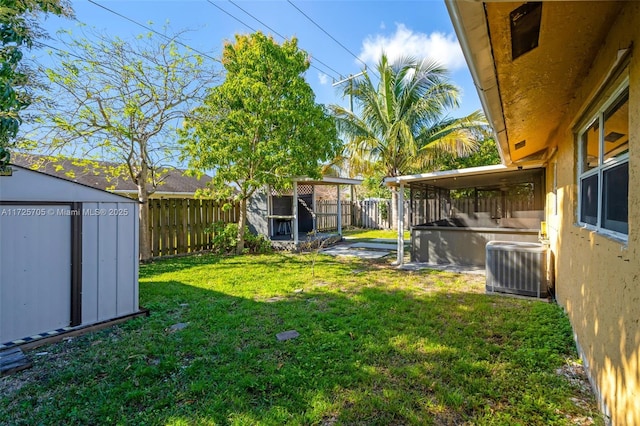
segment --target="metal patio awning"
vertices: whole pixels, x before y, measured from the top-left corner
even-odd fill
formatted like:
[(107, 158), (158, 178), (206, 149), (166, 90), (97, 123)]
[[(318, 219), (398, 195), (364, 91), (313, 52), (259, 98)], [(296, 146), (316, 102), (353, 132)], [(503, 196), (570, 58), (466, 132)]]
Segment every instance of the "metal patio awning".
[(394, 187), (415, 187), (424, 185), (428, 185), (448, 189), (455, 189), (481, 187), (490, 187), (499, 185), (505, 183), (516, 183), (526, 181), (539, 173), (545, 168), (541, 165), (529, 165), (520, 167), (512, 166), (496, 165), (476, 167), (463, 169), (442, 171), (385, 178), (384, 182), (387, 186)]
[(526, 182), (535, 176), (539, 176), (544, 170), (543, 163), (530, 164), (518, 166), (493, 165), (454, 170), (441, 171), (419, 174), (390, 177), (383, 179), (386, 185), (397, 190), (398, 215), (397, 259), (396, 263), (399, 267), (403, 264), (404, 250), (403, 234), (404, 226), (404, 188), (419, 188), (427, 186), (433, 186), (448, 189), (477, 188), (489, 188), (511, 183)]

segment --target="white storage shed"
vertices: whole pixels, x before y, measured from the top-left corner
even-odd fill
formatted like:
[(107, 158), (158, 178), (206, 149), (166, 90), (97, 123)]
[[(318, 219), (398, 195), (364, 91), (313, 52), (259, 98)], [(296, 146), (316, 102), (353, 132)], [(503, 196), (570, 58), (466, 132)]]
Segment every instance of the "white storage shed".
[(13, 176), (0, 176), (0, 348), (113, 320), (125, 318), (139, 313), (138, 294), (138, 201), (13, 165)]

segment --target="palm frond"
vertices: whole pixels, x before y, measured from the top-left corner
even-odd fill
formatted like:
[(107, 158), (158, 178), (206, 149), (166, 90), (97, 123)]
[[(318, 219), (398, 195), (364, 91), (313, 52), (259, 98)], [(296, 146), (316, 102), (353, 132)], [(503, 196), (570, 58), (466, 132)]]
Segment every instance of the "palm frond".
[(418, 138), (421, 151), (436, 151), (445, 152), (461, 156), (466, 156), (473, 152), (478, 147), (478, 143), (486, 133), (488, 126), (483, 114), (478, 110), (465, 117), (459, 118), (445, 118), (435, 125), (423, 131)]
[(419, 61), (411, 57), (401, 57), (391, 64), (384, 53), (376, 66), (380, 79), (375, 83), (367, 73), (355, 80), (343, 90), (344, 95), (352, 97), (357, 111), (350, 111), (335, 105), (331, 107), (340, 133), (346, 142), (345, 153), (360, 171), (376, 169), (390, 175), (405, 174), (425, 165), (439, 152), (447, 152), (465, 156), (474, 150), (487, 125), (485, 118), (479, 111), (462, 118), (449, 118), (447, 112), (459, 105), (459, 89), (449, 81), (447, 71), (437, 62), (425, 60)]

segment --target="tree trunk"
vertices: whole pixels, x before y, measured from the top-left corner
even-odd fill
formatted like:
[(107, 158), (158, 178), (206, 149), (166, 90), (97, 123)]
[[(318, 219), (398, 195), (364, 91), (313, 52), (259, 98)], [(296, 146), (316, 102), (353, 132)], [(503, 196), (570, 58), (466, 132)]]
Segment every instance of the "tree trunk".
[(147, 169), (144, 165), (141, 169), (140, 176), (138, 180), (138, 199), (140, 203), (139, 206), (139, 259), (144, 262), (149, 260), (152, 258), (151, 245), (151, 237), (149, 221), (149, 210), (148, 205), (149, 193), (147, 190)]
[(398, 207), (398, 194), (397, 190), (391, 190), (391, 206), (390, 211), (388, 217), (390, 228), (393, 230), (397, 230)]
[(151, 249), (151, 236), (149, 224), (148, 196), (145, 189), (139, 190), (139, 202), (140, 200), (139, 209), (139, 256), (141, 261), (146, 261), (150, 260), (152, 256)]
[(237, 239), (236, 254), (242, 254), (244, 250), (244, 244), (245, 230), (247, 222), (247, 199), (243, 197), (240, 201), (239, 217), (238, 222), (238, 230)]

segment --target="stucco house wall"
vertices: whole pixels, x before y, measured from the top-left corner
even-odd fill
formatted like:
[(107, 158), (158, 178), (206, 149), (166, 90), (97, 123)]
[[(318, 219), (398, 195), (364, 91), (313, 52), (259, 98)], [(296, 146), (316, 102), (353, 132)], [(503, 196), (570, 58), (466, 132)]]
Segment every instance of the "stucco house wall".
[(506, 2), (499, 0), (445, 0), (448, 9), (484, 109), (491, 124), (504, 166), (526, 166), (538, 163), (546, 168), (546, 197), (545, 216), (552, 253), (556, 300), (566, 310), (571, 322), (577, 344), (601, 406), (613, 425), (640, 424), (640, 263), (638, 256), (640, 245), (640, 146), (640, 1), (580, 1)]
[[(557, 145), (557, 152), (548, 162), (546, 215), (556, 267), (556, 299), (565, 309), (571, 321), (578, 345), (605, 413), (609, 415), (614, 424), (640, 424), (640, 273), (640, 266), (637, 262), (640, 246), (640, 108), (640, 2), (627, 2), (600, 48), (586, 76), (582, 81), (551, 145)], [(629, 228), (628, 241), (613, 238), (578, 225), (578, 148), (576, 128), (590, 105), (605, 99), (615, 86), (609, 75), (618, 55), (618, 50), (634, 44), (628, 68), (623, 74), (629, 76)], [(597, 88), (603, 88), (604, 92), (597, 94)]]

